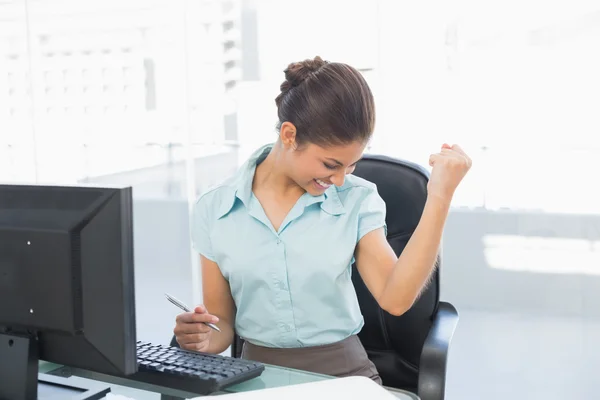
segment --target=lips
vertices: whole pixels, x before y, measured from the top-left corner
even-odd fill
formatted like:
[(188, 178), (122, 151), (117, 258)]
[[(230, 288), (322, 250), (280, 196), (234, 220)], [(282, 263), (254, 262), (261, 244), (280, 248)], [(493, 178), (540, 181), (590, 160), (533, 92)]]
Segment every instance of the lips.
[(319, 179), (314, 179), (314, 180), (319, 187), (325, 190), (326, 189), (327, 189), (333, 184), (325, 182)]

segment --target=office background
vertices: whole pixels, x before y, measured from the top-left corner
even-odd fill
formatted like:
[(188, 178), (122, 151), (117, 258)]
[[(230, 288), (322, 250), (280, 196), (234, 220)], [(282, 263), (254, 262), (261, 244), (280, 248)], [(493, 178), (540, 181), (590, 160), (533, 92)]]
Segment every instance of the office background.
[(461, 318), (451, 350), (447, 394), (449, 399), (538, 399), (593, 398), (597, 390), (592, 383), (600, 367), (600, 350), (593, 340), (600, 336), (600, 195), (597, 191), (598, 157), (600, 150), (600, 6), (597, 1), (569, 0), (399, 2), (391, 0), (304, 0), (301, 8), (292, 0), (0, 0), (0, 182), (132, 184), (134, 190), (137, 323), (139, 339), (168, 342), (177, 310), (163, 299), (163, 291), (171, 292), (189, 303), (201, 301), (198, 263), (190, 248), (188, 214), (196, 195), (233, 172), (257, 146), (276, 139), (274, 99), (288, 62), (319, 55), (330, 60), (346, 62), (360, 69), (375, 92), (378, 111), (376, 134), (368, 151), (407, 159), (426, 165), (429, 154), (445, 141), (461, 143), (475, 163), (456, 196), (445, 234), (441, 298), (457, 305)]

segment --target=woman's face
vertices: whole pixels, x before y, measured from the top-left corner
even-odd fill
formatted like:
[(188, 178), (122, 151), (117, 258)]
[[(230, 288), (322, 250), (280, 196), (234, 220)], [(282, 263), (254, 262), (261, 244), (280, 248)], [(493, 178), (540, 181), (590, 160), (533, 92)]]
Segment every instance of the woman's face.
[(300, 147), (286, 153), (289, 175), (293, 181), (311, 195), (318, 196), (324, 193), (331, 185), (342, 186), (345, 180), (345, 176), (353, 172), (356, 164), (361, 158), (367, 144), (360, 142), (356, 142), (346, 145), (322, 147), (311, 143), (304, 144)]

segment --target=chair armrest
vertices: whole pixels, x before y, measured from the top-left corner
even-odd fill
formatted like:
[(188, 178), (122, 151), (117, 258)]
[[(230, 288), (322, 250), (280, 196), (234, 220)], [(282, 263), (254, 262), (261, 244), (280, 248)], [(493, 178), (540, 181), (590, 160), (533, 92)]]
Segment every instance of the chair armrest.
[(456, 328), (459, 318), (457, 310), (452, 304), (444, 302), (440, 302), (432, 326), (426, 339), (421, 353), (420, 360), (418, 384), (418, 395), (423, 400), (443, 400), (445, 395), (445, 383), (449, 346)]

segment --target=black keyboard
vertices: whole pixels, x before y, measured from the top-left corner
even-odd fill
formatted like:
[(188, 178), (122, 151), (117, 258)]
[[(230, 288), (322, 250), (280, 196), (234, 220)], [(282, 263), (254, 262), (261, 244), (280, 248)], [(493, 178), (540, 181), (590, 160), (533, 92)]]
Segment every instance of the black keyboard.
[(156, 345), (145, 342), (137, 342), (137, 355), (138, 371), (133, 378), (138, 380), (164, 387), (181, 390), (202, 395), (210, 394), (219, 391), (228, 386), (260, 376), (264, 370), (263, 364), (246, 360), (210, 354), (187, 351), (179, 348), (162, 345)]

